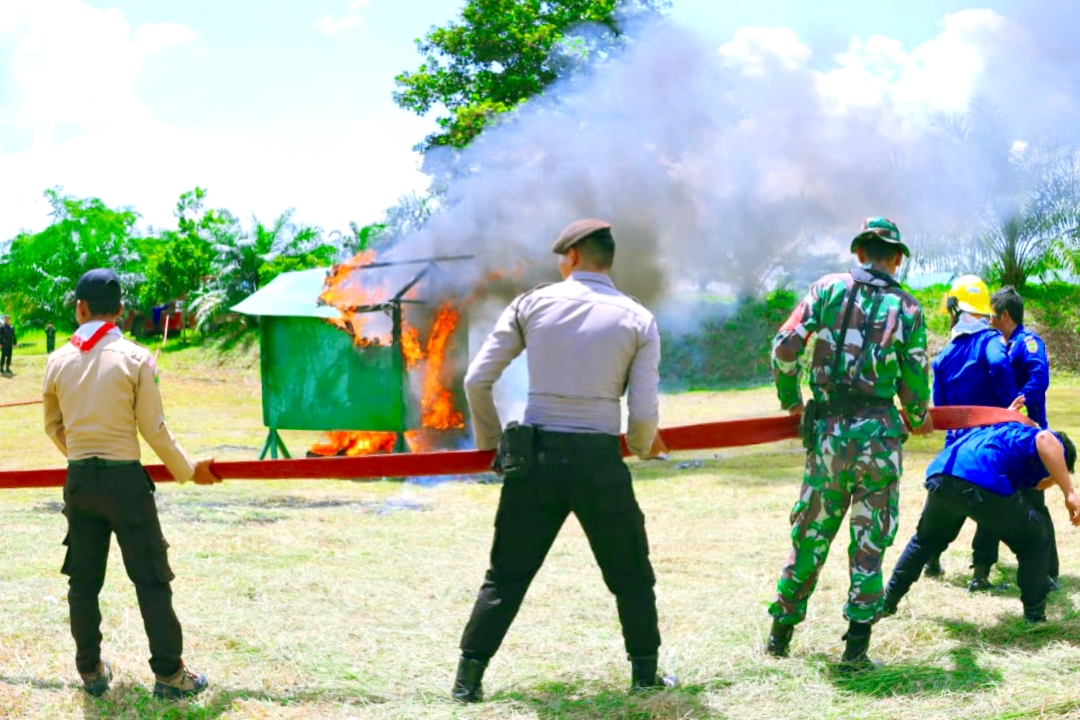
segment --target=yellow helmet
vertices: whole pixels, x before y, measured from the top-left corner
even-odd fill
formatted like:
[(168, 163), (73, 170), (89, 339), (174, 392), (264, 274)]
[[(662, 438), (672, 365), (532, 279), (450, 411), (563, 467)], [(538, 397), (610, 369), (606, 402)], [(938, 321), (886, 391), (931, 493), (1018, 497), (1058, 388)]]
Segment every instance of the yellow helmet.
[(956, 298), (958, 310), (976, 315), (992, 316), (993, 312), (990, 301), (990, 296), (986, 283), (976, 275), (965, 275), (954, 280), (946, 296), (946, 304), (949, 298)]

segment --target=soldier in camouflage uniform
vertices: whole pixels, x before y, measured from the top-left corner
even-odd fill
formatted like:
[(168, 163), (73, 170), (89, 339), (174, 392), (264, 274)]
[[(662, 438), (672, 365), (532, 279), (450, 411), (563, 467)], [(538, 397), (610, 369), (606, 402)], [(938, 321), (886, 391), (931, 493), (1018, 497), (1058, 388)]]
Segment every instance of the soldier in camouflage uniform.
[[(774, 619), (767, 649), (771, 655), (786, 657), (794, 626), (805, 618), (807, 603), (848, 506), (852, 506), (849, 549), (850, 589), (844, 614), (850, 622), (842, 667), (853, 670), (870, 666), (867, 653), (872, 625), (880, 616), (883, 595), (882, 557), (897, 533), (899, 484), (902, 468), (902, 443), (908, 432), (892, 398), (898, 394), (914, 434), (932, 433), (933, 427), (928, 411), (930, 394), (926, 352), (926, 332), (919, 302), (901, 289), (894, 276), (908, 250), (894, 224), (884, 217), (868, 218), (850, 246), (862, 265), (848, 273), (828, 275), (817, 281), (780, 330), (773, 343), (773, 362), (780, 403), (789, 413), (802, 415), (803, 439), (808, 452), (803, 487), (791, 514), (793, 550), (777, 584), (777, 595), (769, 610)], [(799, 384), (802, 356), (809, 337), (816, 333), (810, 376), (813, 399), (804, 407)]]

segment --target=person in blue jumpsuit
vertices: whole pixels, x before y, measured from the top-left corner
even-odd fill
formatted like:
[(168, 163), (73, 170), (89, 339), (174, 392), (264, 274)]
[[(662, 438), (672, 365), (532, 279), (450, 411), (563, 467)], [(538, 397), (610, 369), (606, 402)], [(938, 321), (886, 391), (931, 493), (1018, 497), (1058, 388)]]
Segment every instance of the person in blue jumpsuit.
[[(933, 360), (932, 401), (936, 407), (955, 405), (1016, 408), (1021, 405), (1014, 375), (1003, 336), (989, 324), (993, 313), (989, 292), (984, 282), (976, 276), (968, 275), (957, 279), (950, 288), (946, 301), (952, 324), (951, 341)], [(926, 574), (931, 577), (943, 576), (939, 555), (933, 555), (927, 563)], [(946, 447), (964, 434), (970, 430), (950, 430), (946, 437)]]
[[(1024, 327), (1024, 300), (1013, 287), (1005, 287), (992, 295), (991, 304), (994, 314), (991, 324), (1002, 333), (1008, 344), (1008, 354), (1020, 393), (1024, 396), (1028, 417), (1043, 429), (1047, 429), (1046, 394), (1049, 384), (1049, 364), (1044, 343), (1038, 335)], [(990, 569), (998, 560), (999, 538), (992, 527), (979, 525), (972, 544), (974, 576), (969, 587), (978, 590), (992, 588), (988, 578)], [(1058, 589), (1059, 562), (1053, 523), (1042, 492), (1027, 489), (1025, 496), (1047, 519), (1051, 542), (1049, 574), (1051, 591)]]
[(886, 588), (883, 615), (895, 614), (899, 603), (919, 577), (927, 560), (955, 539), (967, 517), (993, 528), (1018, 557), (1018, 579), (1026, 622), (1036, 623), (1045, 621), (1050, 538), (1045, 517), (1027, 499), (1023, 491), (1037, 488), (1041, 490), (1056, 486), (1062, 491), (1072, 525), (1080, 525), (1080, 499), (1074, 491), (1070, 474), (1074, 471), (1076, 448), (1066, 435), (1015, 422), (974, 429), (946, 446), (926, 470), (928, 496), (915, 533), (900, 558)]

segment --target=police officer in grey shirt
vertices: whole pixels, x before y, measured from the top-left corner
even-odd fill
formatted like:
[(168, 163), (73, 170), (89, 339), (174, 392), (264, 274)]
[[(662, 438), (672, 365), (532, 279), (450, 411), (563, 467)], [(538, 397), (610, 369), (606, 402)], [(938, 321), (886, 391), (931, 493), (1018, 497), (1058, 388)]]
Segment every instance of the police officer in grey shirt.
[[(633, 493), (631, 477), (620, 453), (620, 397), (628, 393), (628, 446), (638, 457), (647, 457), (657, 435), (660, 336), (653, 316), (637, 302), (617, 291), (609, 276), (616, 248), (609, 224), (598, 220), (580, 220), (567, 227), (553, 245), (564, 281), (534, 289), (516, 298), (503, 313), (469, 368), (465, 383), (478, 448), (499, 450), (496, 462), (504, 477), (488, 571), (461, 641), (461, 656), (452, 695), (462, 703), (482, 700), (482, 675), (511, 625), (526, 592), (569, 513), (574, 512), (586, 534), (609, 590), (615, 595), (632, 672), (632, 692), (674, 685), (674, 679), (657, 676), (657, 654), (660, 643), (652, 572), (643, 515)], [(509, 363), (527, 347), (529, 392), (523, 425), (510, 424), (503, 432), (491, 389)]]

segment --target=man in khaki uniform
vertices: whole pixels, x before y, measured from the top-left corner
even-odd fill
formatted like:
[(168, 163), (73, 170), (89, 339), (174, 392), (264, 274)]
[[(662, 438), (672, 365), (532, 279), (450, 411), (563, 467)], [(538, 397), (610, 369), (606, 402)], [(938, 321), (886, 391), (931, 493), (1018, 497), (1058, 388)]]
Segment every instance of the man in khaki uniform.
[(155, 486), (141, 465), (136, 426), (178, 482), (209, 484), (221, 481), (210, 471), (211, 458), (194, 463), (175, 440), (165, 423), (153, 359), (147, 349), (125, 339), (114, 323), (122, 310), (120, 281), (112, 270), (98, 269), (83, 274), (76, 286), (76, 317), (80, 326), (70, 342), (48, 358), (43, 389), (45, 431), (68, 460), (68, 474), (64, 492), (64, 513), (68, 520), (67, 551), (62, 572), (69, 576), (69, 603), (72, 634), (76, 644), (76, 664), (87, 692), (98, 697), (110, 688), (111, 668), (101, 657), (100, 611), (97, 599), (104, 581), (111, 534), (116, 534), (128, 575), (134, 583), (151, 651), (150, 665), (156, 677), (154, 695), (163, 698), (179, 698), (199, 693), (207, 686), (206, 676), (189, 671), (182, 661), (182, 630), (172, 606), (171, 572), (154, 499)]
[[(463, 703), (482, 700), (482, 678), (489, 659), (496, 653), (522, 602), (527, 589), (570, 512), (579, 519), (609, 590), (615, 595), (632, 674), (631, 691), (640, 692), (673, 685), (674, 679), (657, 676), (657, 654), (660, 644), (653, 576), (643, 515), (634, 496), (630, 474), (620, 455), (620, 397), (627, 392), (629, 448), (640, 457), (648, 457), (657, 434), (660, 337), (653, 315), (633, 299), (618, 292), (609, 275), (616, 248), (609, 223), (583, 219), (567, 227), (553, 245), (564, 282), (543, 286), (516, 298), (504, 312), (467, 371), (465, 384), (478, 449), (499, 449), (498, 464), (504, 477), (488, 571), (461, 640), (461, 656), (452, 696)], [(511, 425), (503, 432), (491, 389), (508, 364), (528, 347), (529, 392), (523, 425)]]

